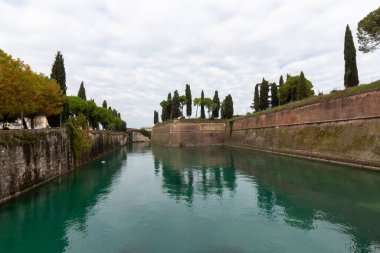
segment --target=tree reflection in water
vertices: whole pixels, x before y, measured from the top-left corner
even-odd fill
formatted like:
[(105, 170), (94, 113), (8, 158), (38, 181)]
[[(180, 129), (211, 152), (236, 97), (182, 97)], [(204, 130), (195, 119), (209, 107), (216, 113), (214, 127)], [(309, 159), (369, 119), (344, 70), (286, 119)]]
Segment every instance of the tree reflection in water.
[(191, 206), (195, 196), (199, 195), (205, 198), (215, 195), (222, 198), (225, 191), (235, 193), (239, 191), (239, 185), (243, 182), (251, 182), (252, 190), (257, 196), (257, 207), (261, 210), (260, 214), (269, 219), (276, 220), (280, 219), (290, 226), (307, 231), (312, 230), (321, 222), (327, 222), (339, 225), (343, 232), (352, 238), (346, 247), (349, 251), (360, 252), (372, 252), (375, 246), (380, 244), (380, 199), (378, 195), (380, 191), (380, 175), (376, 173), (325, 163), (240, 149), (219, 147), (175, 148), (166, 148), (152, 146), (152, 150), (155, 158), (155, 174), (159, 172), (158, 166), (160, 162), (163, 184), (163, 188), (170, 196), (178, 201), (184, 200)]

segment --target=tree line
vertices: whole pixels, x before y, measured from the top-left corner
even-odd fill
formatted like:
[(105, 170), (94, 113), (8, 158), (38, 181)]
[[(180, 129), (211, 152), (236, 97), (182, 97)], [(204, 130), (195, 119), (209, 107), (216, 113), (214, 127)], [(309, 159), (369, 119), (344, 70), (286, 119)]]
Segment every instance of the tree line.
[[(207, 112), (207, 119), (218, 119), (219, 117), (222, 119), (228, 119), (232, 118), (233, 114), (233, 102), (232, 97), (230, 94), (226, 96), (224, 100), (220, 102), (218, 91), (216, 90), (212, 99), (204, 96), (204, 90), (201, 91), (201, 96), (196, 98), (192, 99), (192, 95), (190, 85), (186, 83), (185, 91), (185, 95), (179, 95), (178, 90), (175, 90), (173, 94), (169, 93), (166, 100), (161, 101), (160, 105), (161, 107), (161, 121), (164, 122), (168, 120), (177, 119), (181, 118), (184, 119), (186, 115), (189, 119), (192, 115), (193, 111), (193, 105), (195, 108), (196, 114), (195, 118), (198, 118), (198, 111), (200, 106), (200, 119), (206, 119), (206, 110)], [(155, 109), (154, 114), (154, 124), (159, 123), (159, 113)], [(186, 112), (183, 110), (186, 105)]]
[(279, 86), (275, 82), (271, 83), (263, 78), (262, 82), (255, 85), (254, 94), (254, 98), (251, 107), (255, 112), (262, 111), (267, 109), (271, 107), (275, 107), (286, 104), (288, 103), (305, 99), (314, 95), (313, 85), (305, 76), (302, 71), (299, 76), (292, 76), (287, 74), (285, 83), (282, 74), (279, 80)]
[(51, 72), (50, 79), (42, 74), (33, 72), (30, 67), (19, 59), (13, 59), (11, 55), (7, 55), (4, 51), (0, 50), (0, 118), (3, 122), (15, 120), (19, 117), (23, 123), (24, 128), (28, 128), (24, 119), (26, 117), (31, 119), (31, 128), (34, 128), (34, 119), (38, 116), (46, 116), (50, 127), (61, 127), (67, 122), (72, 121), (78, 117), (82, 121), (84, 120), (83, 126), (95, 129), (99, 129), (99, 123), (105, 129), (109, 130), (122, 131), (126, 130), (126, 122), (121, 119), (120, 113), (110, 107), (107, 108), (107, 104), (105, 100), (102, 107), (97, 106), (93, 99), (87, 100), (83, 81), (81, 84), (78, 92), (78, 96), (66, 96), (66, 76), (63, 55), (58, 51), (55, 57)]

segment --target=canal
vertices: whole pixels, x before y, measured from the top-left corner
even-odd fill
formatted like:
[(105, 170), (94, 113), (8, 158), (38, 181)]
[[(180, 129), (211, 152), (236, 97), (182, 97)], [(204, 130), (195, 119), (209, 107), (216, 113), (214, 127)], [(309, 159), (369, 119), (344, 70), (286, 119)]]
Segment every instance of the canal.
[(380, 173), (355, 169), (338, 165), (227, 147), (177, 148), (167, 148), (142, 144), (134, 144), (111, 153), (0, 206), (0, 253), (10, 253), (37, 252), (41, 253), (66, 252), (96, 253), (159, 252), (349, 252), (380, 252)]

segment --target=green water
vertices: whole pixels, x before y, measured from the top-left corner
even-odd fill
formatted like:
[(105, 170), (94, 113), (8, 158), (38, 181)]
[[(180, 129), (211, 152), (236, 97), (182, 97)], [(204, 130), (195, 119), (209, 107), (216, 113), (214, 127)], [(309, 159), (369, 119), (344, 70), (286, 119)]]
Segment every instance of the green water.
[(134, 145), (111, 153), (47, 184), (0, 206), (0, 253), (45, 252), (115, 253), (140, 252), (334, 252), (380, 252), (380, 173), (369, 172), (335, 165), (239, 149), (218, 147), (172, 149), (142, 145)]

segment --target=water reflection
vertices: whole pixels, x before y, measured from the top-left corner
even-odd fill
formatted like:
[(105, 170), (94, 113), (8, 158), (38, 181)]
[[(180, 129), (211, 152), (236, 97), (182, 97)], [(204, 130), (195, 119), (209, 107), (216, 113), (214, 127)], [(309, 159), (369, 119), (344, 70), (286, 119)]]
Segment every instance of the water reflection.
[(190, 206), (194, 198), (194, 194), (201, 194), (205, 199), (211, 194), (222, 196), (225, 190), (232, 192), (236, 189), (236, 171), (234, 167), (233, 157), (231, 157), (229, 152), (225, 153), (224, 147), (216, 147), (212, 149), (206, 149), (184, 148), (178, 149), (152, 146), (154, 157), (155, 174), (158, 175), (161, 167), (162, 173), (163, 187), (169, 195), (177, 200), (185, 200)]
[(225, 192), (234, 193), (243, 182), (251, 182), (252, 190), (257, 196), (256, 204), (260, 211), (260, 215), (270, 220), (280, 219), (289, 226), (307, 231), (313, 230), (322, 223), (332, 224), (351, 239), (345, 246), (348, 252), (373, 252), (380, 242), (380, 198), (378, 194), (380, 190), (380, 175), (376, 173), (334, 165), (240, 149), (217, 147), (193, 148), (167, 148), (152, 146), (154, 157), (154, 166), (156, 175), (162, 174), (162, 187), (169, 196), (179, 201), (184, 201), (191, 206), (197, 193), (204, 198), (215, 196), (223, 197)]
[(0, 206), (0, 252), (35, 252), (34, 249), (38, 249), (38, 252), (63, 252), (65, 248), (68, 244), (66, 231), (73, 227), (85, 235), (87, 226), (86, 224), (93, 208), (98, 202), (105, 200), (119, 174), (122, 164), (126, 162), (127, 149), (125, 148), (101, 158), (107, 162), (102, 166), (99, 160), (90, 163), (80, 169), (67, 174), (22, 196)]

